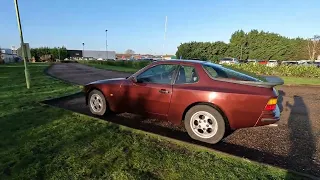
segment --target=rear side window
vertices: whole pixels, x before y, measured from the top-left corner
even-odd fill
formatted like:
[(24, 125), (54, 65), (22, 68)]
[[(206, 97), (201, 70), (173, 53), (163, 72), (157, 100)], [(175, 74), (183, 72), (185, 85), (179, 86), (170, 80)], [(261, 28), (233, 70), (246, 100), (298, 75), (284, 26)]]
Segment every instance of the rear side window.
[(194, 67), (192, 66), (180, 66), (178, 71), (178, 75), (176, 80), (175, 83), (176, 84), (181, 84), (194, 83), (198, 82), (199, 78), (199, 77)]
[(236, 80), (241, 81), (266, 81), (265, 79), (256, 75), (251, 76), (247, 74), (230, 69), (222, 66), (218, 66), (213, 64), (204, 64), (203, 67), (207, 73), (211, 78), (224, 79)]

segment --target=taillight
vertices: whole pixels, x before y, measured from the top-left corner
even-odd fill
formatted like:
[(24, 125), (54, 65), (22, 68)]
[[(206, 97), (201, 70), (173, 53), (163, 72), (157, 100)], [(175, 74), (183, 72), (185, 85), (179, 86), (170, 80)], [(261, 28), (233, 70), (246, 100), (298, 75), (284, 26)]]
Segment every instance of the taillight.
[(272, 111), (276, 109), (277, 102), (277, 98), (273, 98), (271, 99), (270, 99), (265, 107), (265, 110), (268, 111)]

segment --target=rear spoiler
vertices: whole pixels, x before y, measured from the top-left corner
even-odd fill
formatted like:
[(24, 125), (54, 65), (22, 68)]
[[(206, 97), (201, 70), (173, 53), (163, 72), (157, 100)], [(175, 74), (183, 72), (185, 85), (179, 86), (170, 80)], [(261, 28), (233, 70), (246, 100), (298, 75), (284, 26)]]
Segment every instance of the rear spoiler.
[(281, 77), (273, 76), (261, 76), (266, 79), (266, 82), (262, 81), (241, 81), (229, 79), (221, 79), (215, 78), (215, 80), (226, 82), (230, 82), (231, 83), (247, 85), (259, 87), (272, 88), (279, 85), (283, 85), (284, 83), (283, 79), (279, 78)]

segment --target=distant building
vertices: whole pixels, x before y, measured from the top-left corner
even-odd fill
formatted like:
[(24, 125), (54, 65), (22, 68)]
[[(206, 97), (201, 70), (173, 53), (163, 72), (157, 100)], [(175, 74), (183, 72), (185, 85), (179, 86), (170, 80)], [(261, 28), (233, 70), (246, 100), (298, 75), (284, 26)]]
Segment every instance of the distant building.
[(21, 61), (21, 58), (17, 55), (15, 51), (12, 51), (12, 49), (6, 48), (2, 48), (1, 51), (0, 61), (4, 63), (10, 63), (17, 62)]
[(78, 59), (82, 58), (82, 50), (67, 50), (68, 56), (69, 58), (74, 59)]
[(74, 59), (82, 59), (82, 58), (90, 60), (97, 59), (116, 59), (116, 55), (115, 51), (104, 51), (86, 50), (67, 50), (69, 58)]
[(133, 55), (131, 54), (116, 54), (116, 60), (128, 60), (133, 58)]
[(100, 51), (88, 50), (84, 50), (83, 53), (83, 57), (85, 58), (102, 59), (116, 59), (116, 52), (114, 51)]
[(175, 56), (171, 55), (164, 55), (163, 58), (164, 60), (168, 60), (175, 59)]

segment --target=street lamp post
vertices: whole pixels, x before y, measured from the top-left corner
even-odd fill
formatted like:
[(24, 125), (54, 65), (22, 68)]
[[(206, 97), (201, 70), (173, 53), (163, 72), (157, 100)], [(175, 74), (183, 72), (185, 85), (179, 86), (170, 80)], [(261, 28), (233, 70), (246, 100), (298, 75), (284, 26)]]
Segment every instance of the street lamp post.
[(20, 36), (22, 56), (23, 60), (24, 60), (25, 74), (27, 89), (31, 88), (30, 87), (30, 80), (29, 73), (26, 60), (26, 56), (27, 54), (25, 50), (23, 37), (22, 28), (20, 20), (20, 16), (19, 12), (18, 1), (16, 0), (14, 0), (15, 5), (16, 13), (17, 22)]
[(82, 43), (83, 48), (82, 51), (82, 57), (84, 60), (84, 47), (85, 43)]
[(58, 55), (60, 61), (60, 47), (58, 47)]
[(108, 49), (107, 36), (107, 31), (109, 30), (105, 30), (106, 34), (106, 55), (108, 61)]

